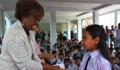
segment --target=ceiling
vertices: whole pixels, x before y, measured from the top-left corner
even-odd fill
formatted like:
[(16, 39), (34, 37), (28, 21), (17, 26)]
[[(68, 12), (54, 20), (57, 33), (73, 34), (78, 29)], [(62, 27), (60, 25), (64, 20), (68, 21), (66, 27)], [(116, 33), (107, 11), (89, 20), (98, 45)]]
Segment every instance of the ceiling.
[[(109, 1), (107, 0), (37, 0), (43, 7), (45, 11), (45, 15), (42, 21), (40, 22), (43, 23), (49, 23), (50, 13), (49, 11), (54, 10), (56, 11), (56, 19), (57, 23), (63, 23), (68, 21), (69, 20), (73, 20), (77, 19), (77, 15), (87, 12), (92, 12), (96, 10), (96, 9), (100, 9), (110, 5), (114, 3), (120, 3), (120, 1), (119, 0), (115, 0), (113, 3), (113, 0), (109, 0), (110, 1), (108, 2), (105, 1)], [(0, 5), (2, 5), (4, 11), (5, 17), (6, 15), (9, 19), (14, 20), (15, 20), (14, 16), (15, 6), (17, 0), (0, 0)]]

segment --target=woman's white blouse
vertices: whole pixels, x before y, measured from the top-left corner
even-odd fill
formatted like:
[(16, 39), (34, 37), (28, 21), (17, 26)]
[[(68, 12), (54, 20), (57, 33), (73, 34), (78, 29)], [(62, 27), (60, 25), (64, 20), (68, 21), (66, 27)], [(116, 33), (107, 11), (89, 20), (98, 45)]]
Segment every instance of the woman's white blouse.
[(0, 70), (43, 70), (43, 68), (41, 62), (41, 61), (37, 55), (36, 56), (35, 49), (35, 38), (34, 31), (30, 31), (30, 33), (29, 38), (26, 34), (22, 26), (20, 21), (18, 19), (9, 29), (5, 34), (3, 41), (2, 52), (0, 56)]
[(92, 52), (87, 52), (84, 56), (82, 62), (81, 61), (79, 70), (84, 70), (87, 60), (89, 57), (90, 55), (91, 57), (88, 63), (87, 70), (112, 70), (111, 63), (103, 57), (99, 49), (98, 49)]

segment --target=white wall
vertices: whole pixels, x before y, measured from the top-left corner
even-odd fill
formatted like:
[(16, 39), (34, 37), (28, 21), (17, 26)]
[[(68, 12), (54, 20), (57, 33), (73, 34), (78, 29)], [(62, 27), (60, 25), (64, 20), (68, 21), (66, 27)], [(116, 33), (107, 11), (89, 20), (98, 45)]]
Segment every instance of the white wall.
[[(39, 28), (41, 28), (41, 30), (43, 30), (46, 34), (45, 40), (46, 39), (47, 40), (48, 39), (48, 35), (50, 28), (50, 24), (41, 24), (40, 23)], [(65, 24), (57, 24), (56, 29), (58, 30), (56, 30), (59, 34), (60, 30), (63, 34), (64, 31), (67, 31), (67, 25)]]
[(3, 11), (1, 7), (0, 8), (0, 37), (2, 37), (3, 36), (5, 31), (4, 22)]
[(11, 20), (6, 17), (5, 18), (7, 27), (7, 31), (10, 27), (11, 25)]

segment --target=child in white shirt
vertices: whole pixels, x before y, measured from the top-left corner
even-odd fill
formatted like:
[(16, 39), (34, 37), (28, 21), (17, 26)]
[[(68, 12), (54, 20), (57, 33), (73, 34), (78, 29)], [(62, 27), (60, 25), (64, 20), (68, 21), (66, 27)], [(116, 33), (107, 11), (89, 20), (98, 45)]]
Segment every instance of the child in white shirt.
[(75, 57), (75, 64), (73, 65), (73, 69), (75, 70), (79, 70), (80, 64), (81, 62), (80, 57)]
[(70, 65), (70, 59), (66, 58), (65, 57), (64, 64), (64, 68), (69, 70), (73, 70), (73, 69)]
[(64, 62), (64, 57), (63, 53), (60, 53), (59, 56), (60, 59), (58, 59), (56, 64), (63, 64)]

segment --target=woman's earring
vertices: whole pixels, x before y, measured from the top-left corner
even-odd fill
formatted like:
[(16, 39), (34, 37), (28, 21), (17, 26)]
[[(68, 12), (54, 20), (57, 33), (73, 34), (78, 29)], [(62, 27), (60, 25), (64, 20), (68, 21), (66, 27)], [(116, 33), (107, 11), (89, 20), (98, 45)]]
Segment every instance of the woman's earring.
[(22, 26), (24, 26), (24, 22), (22, 22)]

